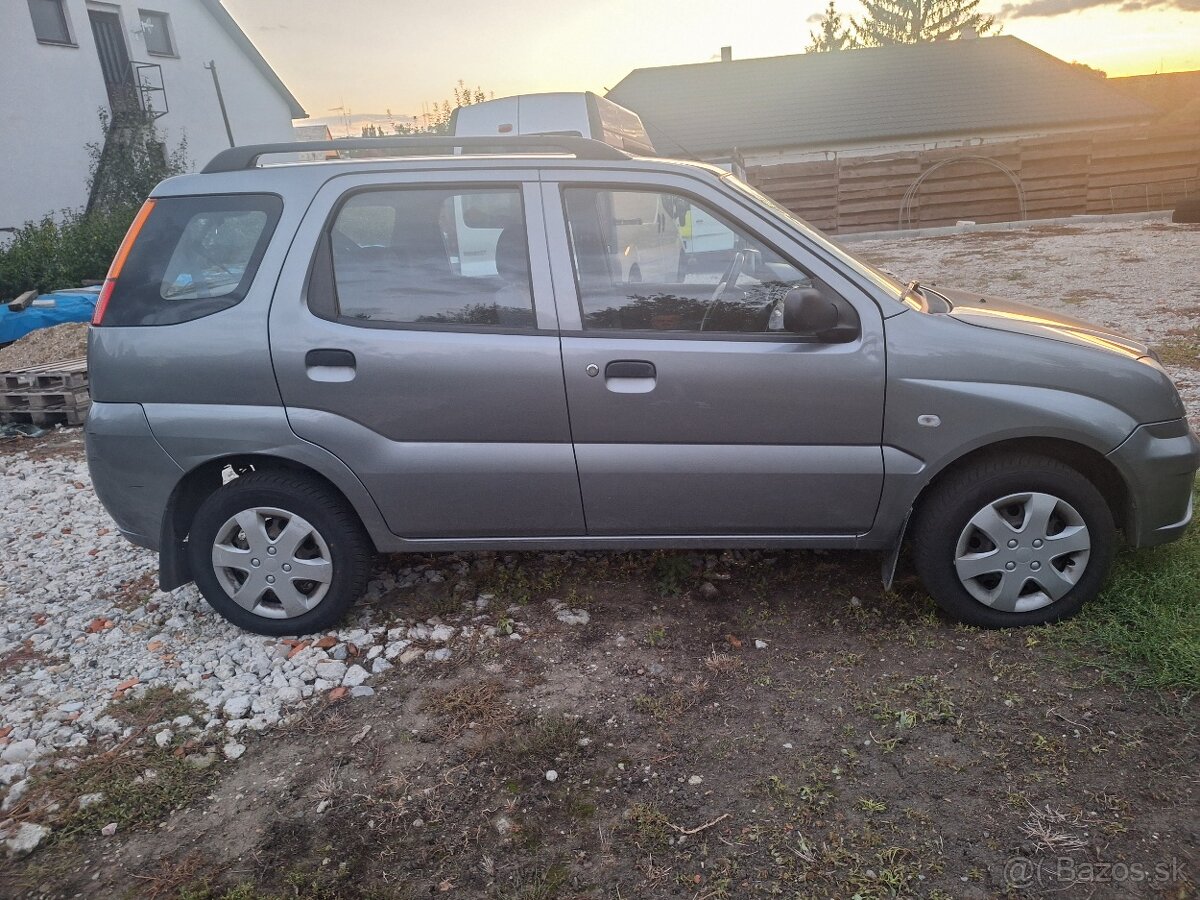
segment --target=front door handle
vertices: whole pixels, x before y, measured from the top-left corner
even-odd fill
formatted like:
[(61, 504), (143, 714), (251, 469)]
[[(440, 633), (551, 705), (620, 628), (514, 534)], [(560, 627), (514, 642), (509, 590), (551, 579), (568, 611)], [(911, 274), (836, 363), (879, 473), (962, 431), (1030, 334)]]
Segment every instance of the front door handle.
[(616, 360), (608, 363), (605, 367), (605, 385), (608, 391), (619, 394), (643, 394), (652, 392), (656, 386), (656, 367), (652, 362), (641, 360)]
[(656, 378), (656, 367), (652, 362), (639, 360), (620, 360), (609, 362), (605, 368), (605, 379), (618, 378)]

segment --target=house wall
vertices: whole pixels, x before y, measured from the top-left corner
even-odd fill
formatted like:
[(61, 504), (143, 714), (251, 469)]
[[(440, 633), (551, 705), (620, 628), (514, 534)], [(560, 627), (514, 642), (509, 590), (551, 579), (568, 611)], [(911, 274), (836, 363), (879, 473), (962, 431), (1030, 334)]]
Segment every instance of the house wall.
[[(210, 73), (203, 65), (212, 59), (217, 66), (235, 139), (239, 143), (293, 140), (290, 106), (198, 0), (145, 0), (141, 2), (93, 3), (86, 0), (65, 0), (74, 47), (38, 43), (26, 0), (4, 0), (0, 5), (0, 228), (17, 226), (50, 212), (86, 204), (89, 160), (85, 144), (102, 140), (97, 111), (109, 105), (87, 11), (88, 7), (119, 12), (131, 60), (160, 64), (170, 112), (156, 122), (172, 150), (186, 134), (190, 164), (198, 169), (228, 143)], [(168, 14), (177, 57), (150, 56), (141, 32), (139, 8)]]

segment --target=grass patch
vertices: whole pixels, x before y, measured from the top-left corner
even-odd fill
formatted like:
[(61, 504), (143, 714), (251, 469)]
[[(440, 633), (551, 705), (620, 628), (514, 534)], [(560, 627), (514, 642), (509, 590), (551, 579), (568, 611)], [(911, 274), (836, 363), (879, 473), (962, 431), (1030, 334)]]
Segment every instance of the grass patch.
[(434, 694), (423, 705), (423, 709), (439, 716), (443, 723), (443, 735), (448, 738), (457, 737), (470, 728), (477, 728), (488, 731), (505, 728), (515, 720), (515, 713), (505, 700), (504, 685), (497, 679), (492, 678), (467, 683)]
[[(69, 841), (80, 834), (97, 834), (104, 826), (115, 822), (119, 832), (160, 822), (170, 813), (187, 806), (207, 791), (217, 777), (216, 770), (199, 768), (186, 760), (186, 747), (159, 747), (152, 742), (142, 743), (153, 724), (185, 714), (200, 718), (199, 708), (182, 695), (173, 693), (169, 688), (158, 688), (113, 703), (109, 710), (115, 718), (135, 727), (134, 733), (109, 751), (86, 757), (67, 758), (69, 767), (49, 769), (36, 777), (29, 790), (9, 814), (19, 821), (37, 821), (53, 829), (47, 845)], [(92, 802), (81, 808), (79, 798), (92, 794)]]
[(118, 721), (141, 728), (147, 728), (156, 723), (170, 720), (186, 715), (191, 715), (199, 721), (203, 721), (204, 715), (195, 702), (184, 694), (174, 692), (170, 687), (160, 686), (145, 691), (140, 695), (131, 696), (114, 702), (110, 707), (109, 711)]
[(1194, 525), (1181, 541), (1161, 547), (1122, 554), (1117, 561), (1104, 591), (1073, 620), (1045, 629), (1048, 640), (1079, 653), (1083, 662), (1100, 668), (1109, 678), (1134, 686), (1182, 693), (1185, 701), (1200, 691), (1200, 528)]
[(1164, 365), (1171, 365), (1185, 367), (1200, 368), (1200, 328), (1193, 328), (1189, 334), (1171, 336), (1156, 345), (1155, 349)]
[(528, 718), (515, 722), (504, 737), (485, 748), (487, 754), (502, 771), (536, 772), (575, 758), (580, 752), (579, 740), (584, 736), (582, 722), (558, 715), (552, 715), (542, 718)]
[[(56, 843), (69, 840), (80, 834), (98, 834), (106, 824), (116, 823), (120, 832), (158, 822), (172, 812), (185, 807), (206, 792), (218, 775), (213, 769), (201, 770), (166, 749), (154, 747), (137, 753), (93, 756), (74, 770), (52, 774), (29, 791), (36, 805), (58, 801), (59, 811), (44, 817), (43, 821), (52, 827), (51, 840)], [(103, 799), (81, 810), (76, 802), (78, 796), (102, 793)]]

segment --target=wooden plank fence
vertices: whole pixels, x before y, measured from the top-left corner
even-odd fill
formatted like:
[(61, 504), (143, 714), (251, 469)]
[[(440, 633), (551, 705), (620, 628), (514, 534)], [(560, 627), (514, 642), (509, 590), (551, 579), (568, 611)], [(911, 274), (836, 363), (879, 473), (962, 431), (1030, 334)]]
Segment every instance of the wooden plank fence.
[(986, 157), (1012, 171), (1022, 185), (1026, 218), (1039, 219), (1090, 213), (1116, 213), (1170, 209), (1185, 198), (1200, 195), (1200, 123), (1185, 126), (1132, 128), (1072, 133), (962, 147), (754, 167), (746, 170), (750, 182), (824, 231), (835, 233), (897, 229), (903, 200), (915, 180), (935, 166), (946, 162), (923, 181), (912, 199), (903, 227), (949, 226), (962, 219), (978, 222), (1014, 221), (1022, 218), (1018, 193), (1009, 177), (1000, 169), (968, 157)]

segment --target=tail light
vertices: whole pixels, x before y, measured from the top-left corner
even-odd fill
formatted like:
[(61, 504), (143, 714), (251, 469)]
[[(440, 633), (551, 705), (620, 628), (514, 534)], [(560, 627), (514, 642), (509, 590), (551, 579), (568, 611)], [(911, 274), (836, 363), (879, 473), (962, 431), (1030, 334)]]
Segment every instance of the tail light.
[(129, 254), (138, 236), (155, 205), (155, 200), (149, 199), (143, 205), (135, 217), (112, 262), (99, 296), (91, 322), (93, 326), (101, 325), (115, 286)]

